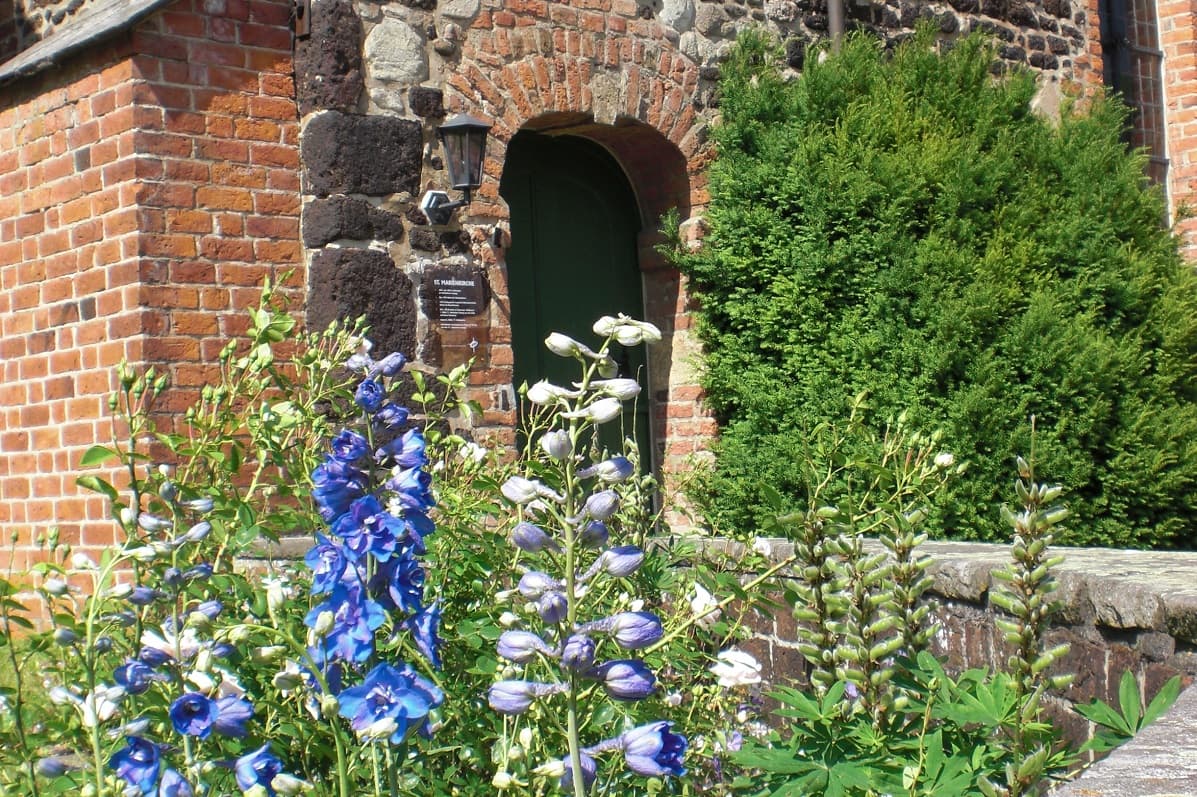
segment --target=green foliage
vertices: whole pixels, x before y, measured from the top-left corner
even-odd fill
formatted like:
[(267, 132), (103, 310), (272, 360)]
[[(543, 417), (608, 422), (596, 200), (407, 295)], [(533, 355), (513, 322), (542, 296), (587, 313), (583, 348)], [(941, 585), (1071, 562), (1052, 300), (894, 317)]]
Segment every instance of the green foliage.
[(1180, 676), (1174, 676), (1163, 685), (1148, 705), (1142, 705), (1139, 694), (1139, 684), (1131, 672), (1125, 671), (1121, 677), (1119, 687), (1119, 704), (1117, 708), (1096, 699), (1087, 705), (1075, 707), (1078, 713), (1100, 726), (1094, 737), (1082, 747), (1082, 751), (1089, 750), (1101, 753), (1121, 745), (1157, 719), (1170, 708), (1179, 696), (1181, 687)]
[[(1068, 767), (1074, 759), (1040, 709), (1045, 690), (1064, 686), (1070, 679), (1046, 671), (1068, 648), (1044, 649), (1043, 639), (1052, 608), (1049, 598), (1056, 587), (1050, 570), (1060, 561), (1047, 555), (1053, 528), (1065, 512), (1053, 504), (1061, 489), (1034, 483), (1030, 465), (1019, 458), (1020, 480), (1016, 487), (1023, 511), (1003, 513), (1015, 532), (1011, 560), (993, 600), (1013, 617), (995, 620), (1014, 652), (1005, 671), (969, 670), (953, 678), (926, 649), (936, 629), (927, 620), (928, 605), (918, 599), (930, 584), (925, 572), (931, 561), (916, 550), (927, 536), (913, 531), (925, 514), (919, 505), (940, 487), (947, 462), (931, 460), (934, 442), (903, 431), (901, 425), (884, 437), (879, 460), (854, 462), (842, 471), (871, 474), (835, 506), (819, 505), (822, 491), (834, 482), (835, 466), (810, 494), (810, 510), (777, 517), (771, 529), (785, 532), (795, 543), (793, 583), (786, 594), (798, 623), (799, 648), (810, 666), (808, 690), (783, 687), (772, 693), (781, 706), (774, 714), (776, 731), (764, 742), (748, 742), (735, 760), (751, 771), (736, 783), (748, 793), (781, 797), (785, 795), (974, 795), (1010, 797), (1039, 794), (1044, 781)], [(866, 551), (857, 530), (861, 518), (882, 529), (883, 554)], [(845, 460), (835, 454), (848, 438), (835, 433), (813, 447), (820, 462)]]
[(772, 44), (746, 33), (723, 68), (721, 123), (715, 132), (719, 156), (711, 171), (710, 232), (699, 252), (677, 250), (674, 257), (700, 298), (699, 329), (707, 352), (705, 386), (722, 426), (716, 470), (701, 498), (714, 524), (748, 534), (770, 515), (761, 488), (769, 484), (801, 508), (810, 486), (795, 465), (813, 429), (845, 418), (852, 397), (864, 392), (878, 419), (909, 409), (912, 424), (944, 429), (943, 446), (972, 467), (948, 488), (946, 507), (934, 525), (951, 538), (995, 539), (990, 522), (1007, 464), (1029, 444), (1026, 417), (1039, 416), (1039, 462), (1070, 487), (1075, 521), (1058, 543), (1189, 548), (1197, 543), (1197, 406), (1197, 280), (1180, 260), (1174, 239), (1158, 225), (1165, 212), (1159, 191), (1144, 185), (1142, 153), (1127, 153), (1120, 139), (1126, 115), (1119, 103), (1096, 97), (1084, 114), (1070, 108), (1057, 125), (1029, 111), (1035, 80), (1022, 72), (992, 79), (993, 50), (980, 37), (965, 38), (941, 55), (926, 31), (888, 58), (866, 37), (849, 37), (839, 53), (810, 59), (800, 80), (782, 80)]

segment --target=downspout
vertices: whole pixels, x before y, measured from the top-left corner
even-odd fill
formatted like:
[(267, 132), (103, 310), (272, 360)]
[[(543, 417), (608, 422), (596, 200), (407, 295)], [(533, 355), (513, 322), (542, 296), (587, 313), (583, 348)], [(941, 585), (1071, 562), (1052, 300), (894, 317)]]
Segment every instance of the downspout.
[(828, 28), (831, 39), (832, 52), (838, 52), (845, 32), (844, 17), (843, 0), (827, 0), (828, 24)]

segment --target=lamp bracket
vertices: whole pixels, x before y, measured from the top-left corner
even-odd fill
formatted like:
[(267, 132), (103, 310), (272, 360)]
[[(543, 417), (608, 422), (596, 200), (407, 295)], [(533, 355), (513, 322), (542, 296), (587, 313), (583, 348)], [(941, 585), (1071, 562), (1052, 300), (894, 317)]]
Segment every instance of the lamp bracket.
[(468, 204), (468, 199), (452, 201), (447, 193), (443, 191), (428, 190), (420, 201), (420, 208), (431, 224), (440, 226), (447, 225), (452, 219), (453, 211)]

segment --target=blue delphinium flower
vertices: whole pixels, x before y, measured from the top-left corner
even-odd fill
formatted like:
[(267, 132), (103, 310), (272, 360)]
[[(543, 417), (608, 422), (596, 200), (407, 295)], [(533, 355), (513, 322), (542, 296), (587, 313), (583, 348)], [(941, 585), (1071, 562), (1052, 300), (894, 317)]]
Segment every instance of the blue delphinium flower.
[(417, 647), (435, 670), (441, 670), (439, 627), (441, 616), (441, 609), (439, 601), (413, 615), (404, 621), (404, 625), (412, 635)]
[(237, 784), (243, 791), (248, 791), (257, 785), (263, 787), (269, 797), (275, 797), (276, 793), (272, 785), (274, 778), (282, 773), (282, 763), (275, 755), (270, 752), (269, 743), (256, 750), (246, 754), (237, 759), (234, 766), (234, 771)]
[(171, 705), (169, 712), (170, 719), (176, 731), (181, 734), (206, 739), (211, 733), (219, 711), (216, 703), (203, 694), (195, 692), (188, 692), (176, 699)]
[(638, 774), (648, 777), (658, 777), (668, 775), (681, 776), (685, 771), (682, 761), (687, 745), (685, 737), (671, 732), (672, 722), (658, 721), (634, 728), (621, 735), (620, 740), (628, 767)]
[(212, 729), (226, 736), (237, 738), (244, 738), (248, 732), (245, 724), (254, 716), (254, 709), (252, 703), (241, 697), (232, 695), (219, 698), (216, 702), (217, 715)]
[(347, 560), (343, 547), (330, 541), (327, 537), (318, 534), (316, 544), (305, 555), (305, 564), (313, 571), (312, 594), (323, 594), (332, 591), (341, 580), (346, 568)]
[(141, 737), (131, 736), (126, 738), (127, 746), (117, 752), (109, 759), (108, 766), (115, 771), (117, 775), (133, 787), (139, 789), (142, 795), (153, 795), (158, 784), (161, 763), (160, 758), (160, 746)]
[(640, 660), (616, 660), (604, 663), (596, 668), (594, 675), (601, 683), (608, 695), (615, 699), (623, 701), (635, 701), (644, 699), (653, 694), (655, 690), (655, 677), (651, 670)]
[(347, 464), (352, 464), (364, 456), (369, 450), (368, 440), (360, 434), (351, 430), (342, 430), (331, 440), (331, 454), (334, 459)]
[(386, 392), (381, 383), (374, 379), (365, 379), (357, 387), (354, 398), (356, 403), (367, 412), (375, 412), (386, 398)]
[(374, 423), (386, 429), (394, 429), (406, 423), (410, 415), (409, 409), (388, 401), (374, 414), (373, 419)]
[(141, 661), (129, 660), (114, 671), (114, 679), (128, 694), (137, 695), (144, 693), (155, 680), (165, 680), (165, 676), (159, 674), (151, 667)]
[(318, 662), (337, 659), (358, 663), (366, 661), (374, 652), (374, 632), (385, 622), (386, 616), (382, 606), (368, 597), (360, 587), (342, 582), (332, 592), (326, 600), (309, 611), (304, 622), (310, 628), (315, 628), (325, 612), (331, 613), (332, 622), (320, 645), (313, 653)]
[(157, 797), (194, 797), (194, 792), (190, 783), (185, 779), (175, 769), (166, 769), (162, 774), (158, 787)]
[(329, 456), (312, 473), (313, 486), (312, 495), (322, 519), (326, 522), (331, 522), (346, 511), (354, 500), (364, 495), (366, 491), (366, 476), (360, 469)]
[(386, 561), (395, 550), (397, 544), (396, 531), (402, 534), (406, 529), (398, 519), (385, 512), (375, 495), (367, 494), (353, 502), (347, 511), (332, 523), (331, 530), (340, 537), (348, 554), (355, 560), (370, 555), (380, 562)]
[(351, 727), (362, 736), (371, 732), (387, 733), (391, 742), (397, 744), (403, 741), (410, 730), (424, 728), (429, 712), (443, 702), (443, 692), (405, 663), (396, 668), (384, 662), (374, 667), (359, 686), (347, 688), (338, 695), (339, 713), (350, 721)]
[(413, 428), (396, 438), (376, 452), (376, 458), (381, 462), (386, 462), (401, 469), (418, 468), (427, 464), (426, 443), (423, 434), (417, 429)]
[(369, 590), (383, 608), (389, 610), (398, 610), (411, 614), (420, 612), (423, 607), (423, 597), (424, 571), (419, 562), (410, 550), (405, 550), (401, 555), (393, 556), (386, 561), (378, 563), (374, 576), (369, 583)]

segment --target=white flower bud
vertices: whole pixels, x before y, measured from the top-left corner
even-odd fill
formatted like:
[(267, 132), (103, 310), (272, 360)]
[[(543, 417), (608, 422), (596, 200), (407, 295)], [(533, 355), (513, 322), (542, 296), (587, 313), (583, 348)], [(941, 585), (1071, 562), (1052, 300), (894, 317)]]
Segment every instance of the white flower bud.
[(533, 741), (534, 736), (531, 728), (524, 726), (519, 732), (517, 736), (520, 745), (526, 749), (530, 747)]
[(526, 395), (529, 402), (539, 406), (554, 404), (564, 399), (575, 398), (580, 395), (580, 391), (572, 391), (551, 383), (546, 380), (541, 380), (532, 385), (528, 390)]
[(335, 623), (335, 616), (333, 612), (326, 610), (319, 613), (315, 624), (313, 628), (314, 633), (319, 637), (324, 637), (330, 632)]
[(284, 773), (280, 773), (271, 780), (271, 787), (277, 794), (284, 795), (288, 797), (308, 791), (312, 788), (312, 784), (294, 776)]
[(565, 765), (563, 759), (554, 759), (539, 766), (534, 770), (534, 774), (538, 776), (550, 779), (560, 779), (565, 773)]
[(539, 441), (543, 451), (552, 458), (559, 461), (568, 457), (571, 452), (571, 445), (568, 432), (562, 429), (558, 429), (544, 433)]
[(592, 386), (603, 393), (623, 401), (635, 398), (641, 391), (641, 385), (634, 379), (624, 378), (598, 380), (592, 381)]
[(514, 613), (510, 611), (506, 611), (501, 614), (499, 621), (500, 625), (506, 628), (510, 628), (520, 623), (520, 618)]
[(84, 554), (80, 553), (76, 553), (71, 556), (71, 562), (73, 569), (91, 571), (97, 569), (97, 565), (91, 558)]
[(359, 738), (379, 740), (388, 738), (397, 731), (398, 726), (394, 718), (389, 717), (385, 717), (377, 720), (359, 732)]
[(284, 670), (277, 673), (273, 676), (272, 681), (273, 685), (281, 691), (290, 691), (299, 688), (303, 683), (303, 677), (298, 673)]
[(513, 783), (513, 779), (510, 774), (504, 771), (497, 771), (492, 779), (492, 784), (496, 789), (503, 790), (510, 788)]
[(954, 463), (954, 455), (949, 452), (940, 452), (934, 459), (934, 463), (937, 468), (945, 469), (951, 467)]
[(583, 348), (582, 344), (568, 336), (557, 332), (552, 332), (545, 340), (546, 347), (553, 353), (559, 356), (566, 357), (576, 357), (582, 352)]
[(325, 694), (320, 696), (320, 711), (322, 716), (328, 719), (333, 719), (338, 716), (339, 710), (339, 704), (336, 696)]

